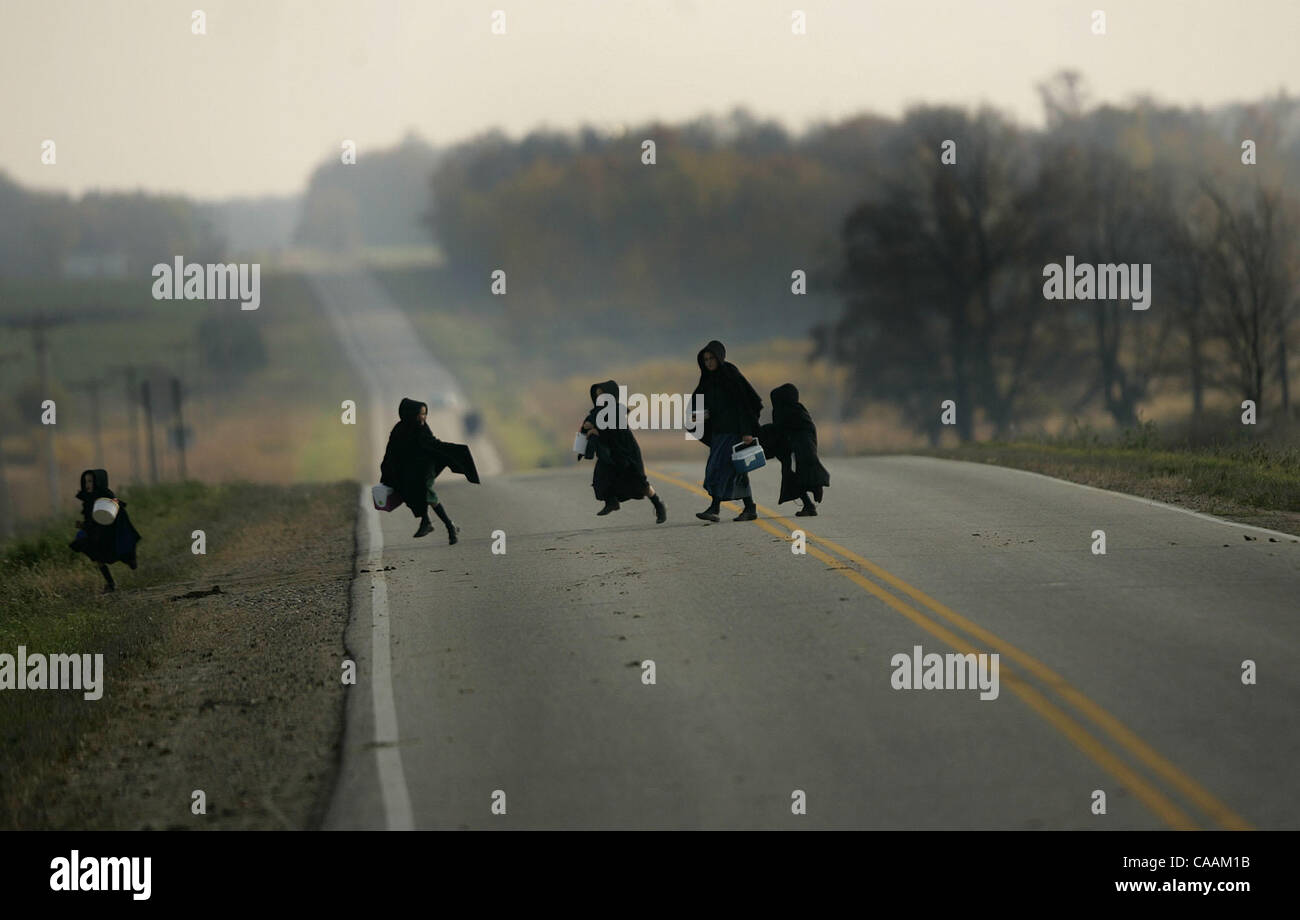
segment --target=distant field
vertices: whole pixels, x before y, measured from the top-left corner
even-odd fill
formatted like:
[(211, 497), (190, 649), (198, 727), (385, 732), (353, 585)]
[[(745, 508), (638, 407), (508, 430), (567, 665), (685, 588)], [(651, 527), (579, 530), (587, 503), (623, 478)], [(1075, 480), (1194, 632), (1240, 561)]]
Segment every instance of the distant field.
[[(191, 478), (214, 482), (238, 479), (280, 483), (335, 480), (355, 474), (356, 429), (339, 424), (340, 402), (359, 394), (350, 367), (319, 314), (302, 277), (291, 274), (263, 274), (261, 308), (243, 312), (235, 302), (153, 301), (148, 280), (48, 281), (0, 281), (0, 322), (41, 312), (64, 321), (48, 329), (51, 393), (40, 393), (31, 331), (6, 328), (6, 359), (0, 372), (0, 417), (10, 493), (20, 522), (49, 514), (43, 458), (45, 428), (36, 423), (42, 399), (55, 399), (58, 409), (55, 432), (61, 506), (70, 510), (77, 472), (91, 465), (105, 465), (114, 484), (137, 477), (130, 462), (125, 366), (133, 366), (138, 379), (152, 379), (157, 454), (161, 479), (179, 478), (179, 453), (169, 445), (166, 428), (172, 423), (171, 376), (182, 380), (185, 424), (191, 431), (186, 473)], [(201, 323), (224, 331), (254, 331), (265, 350), (265, 365), (240, 371), (203, 359)], [(103, 458), (95, 461), (90, 394), (83, 384), (98, 380)], [(147, 453), (141, 445), (138, 478), (149, 478)], [(238, 337), (229, 352), (237, 359), (247, 347)], [(143, 445), (143, 415), (136, 443)]]
[[(216, 486), (192, 482), (130, 487), (120, 492), (141, 535), (138, 570), (112, 565), (118, 591), (105, 596), (95, 564), (68, 549), (71, 518), (0, 545), (0, 652), (102, 654), (104, 670), (103, 698), (88, 702), (79, 691), (0, 693), (0, 828), (130, 828), (144, 825), (227, 827), (303, 827), (317, 819), (335, 755), (342, 691), (336, 676), (347, 615), (357, 488), (354, 483), (275, 486), (235, 482)], [(194, 819), (187, 806), (197, 776), (215, 801), (211, 818)], [(194, 528), (205, 530), (207, 554), (190, 552)], [(222, 595), (187, 601), (184, 594), (221, 585)], [(246, 793), (249, 772), (266, 771), (254, 793)], [(230, 699), (256, 699), (257, 705), (227, 705)]]
[[(190, 554), (190, 534), (200, 521), (213, 551), (226, 544), (241, 527), (243, 513), (259, 504), (257, 488), (248, 486), (206, 487), (193, 483), (119, 490), (143, 539), (139, 546), (140, 568), (134, 572), (119, 564), (112, 566), (119, 590), (109, 598), (101, 596), (103, 582), (93, 563), (68, 549), (74, 515), (23, 538), (4, 544), (0, 564), (0, 601), (6, 616), (0, 619), (0, 650), (12, 655), (21, 643), (34, 652), (93, 650), (104, 655), (109, 668), (134, 664), (161, 635), (166, 607), (154, 610), (161, 597), (149, 591), (204, 571), (208, 557)], [(4, 799), (0, 806), (5, 827), (14, 827), (16, 810), (30, 792), (30, 767), (43, 766), (74, 744), (79, 728), (98, 713), (73, 693), (6, 693), (0, 696), (0, 734), (4, 740), (0, 776), (6, 777)]]

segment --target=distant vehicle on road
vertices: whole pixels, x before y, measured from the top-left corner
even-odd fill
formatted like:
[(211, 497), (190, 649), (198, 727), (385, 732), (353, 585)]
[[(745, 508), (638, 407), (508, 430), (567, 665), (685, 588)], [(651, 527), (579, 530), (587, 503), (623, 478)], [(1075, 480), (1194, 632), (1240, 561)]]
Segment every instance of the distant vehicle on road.
[(460, 399), (455, 392), (441, 392), (433, 395), (428, 402), (429, 409), (454, 409), (459, 408), (462, 404)]

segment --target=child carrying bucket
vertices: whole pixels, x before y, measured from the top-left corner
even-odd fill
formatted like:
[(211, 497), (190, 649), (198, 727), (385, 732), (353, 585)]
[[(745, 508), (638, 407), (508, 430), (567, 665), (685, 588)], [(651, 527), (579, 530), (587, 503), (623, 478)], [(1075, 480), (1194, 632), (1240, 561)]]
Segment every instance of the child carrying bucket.
[(446, 468), (464, 475), (472, 483), (480, 482), (469, 448), (465, 445), (442, 441), (433, 435), (427, 424), (427, 404), (404, 397), (399, 406), (399, 421), (391, 431), (381, 466), (381, 484), (391, 487), (421, 522), (414, 537), (423, 537), (433, 530), (427, 511), (431, 507), (447, 528), (449, 545), (457, 543), (459, 529), (451, 520), (433, 488), (435, 477)]
[(118, 499), (108, 487), (108, 477), (105, 469), (84, 470), (80, 477), (81, 488), (75, 497), (82, 502), (82, 520), (77, 523), (78, 529), (76, 537), (69, 545), (72, 550), (83, 553), (96, 562), (105, 581), (104, 593), (115, 591), (115, 582), (107, 565), (120, 560), (133, 570), (137, 568), (136, 547), (141, 538), (130, 521), (125, 502)]

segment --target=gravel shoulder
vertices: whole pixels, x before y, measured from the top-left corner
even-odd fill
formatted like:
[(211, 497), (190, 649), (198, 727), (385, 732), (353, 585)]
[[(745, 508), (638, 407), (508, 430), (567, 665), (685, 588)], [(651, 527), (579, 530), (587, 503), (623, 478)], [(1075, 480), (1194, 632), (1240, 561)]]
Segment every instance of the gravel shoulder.
[[(36, 803), (29, 803), (23, 826), (70, 829), (312, 829), (320, 826), (337, 767), (343, 722), (342, 664), (354, 557), (355, 484), (288, 487), (275, 503), (249, 513), (248, 520), (223, 547), (210, 547), (203, 575), (112, 599), (140, 605), (142, 614), (162, 619), (161, 634), (128, 672), (110, 683), (94, 725), (80, 735), (74, 754), (63, 763), (49, 766)], [(195, 790), (202, 790), (207, 814), (194, 814)]]

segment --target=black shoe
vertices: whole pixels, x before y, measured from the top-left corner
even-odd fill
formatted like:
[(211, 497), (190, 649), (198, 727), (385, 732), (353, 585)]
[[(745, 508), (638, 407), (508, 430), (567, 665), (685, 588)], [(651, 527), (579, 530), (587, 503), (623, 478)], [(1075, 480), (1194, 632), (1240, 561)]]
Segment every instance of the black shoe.
[(656, 519), (656, 523), (661, 523), (665, 522), (667, 518), (666, 511), (666, 504), (661, 501), (655, 505)]
[(745, 509), (736, 517), (733, 520), (737, 522), (752, 521), (757, 519), (756, 511), (751, 509)]
[(432, 525), (427, 519), (421, 521), (418, 529), (414, 535), (415, 538), (420, 538), (432, 532)]
[(448, 545), (455, 545), (458, 541), (458, 535), (460, 528), (456, 525), (452, 524), (448, 529)]
[(719, 514), (709, 511), (705, 511), (696, 513), (696, 517), (703, 520), (715, 523), (719, 523), (720, 519)]
[(104, 594), (111, 593), (115, 591), (115, 584), (109, 583), (104, 586), (103, 591)]
[(816, 508), (810, 505), (805, 507), (800, 510), (795, 512), (795, 516), (817, 516), (818, 514)]
[(620, 510), (620, 503), (614, 499), (606, 502), (605, 506), (597, 514), (597, 516), (603, 516), (615, 511)]

